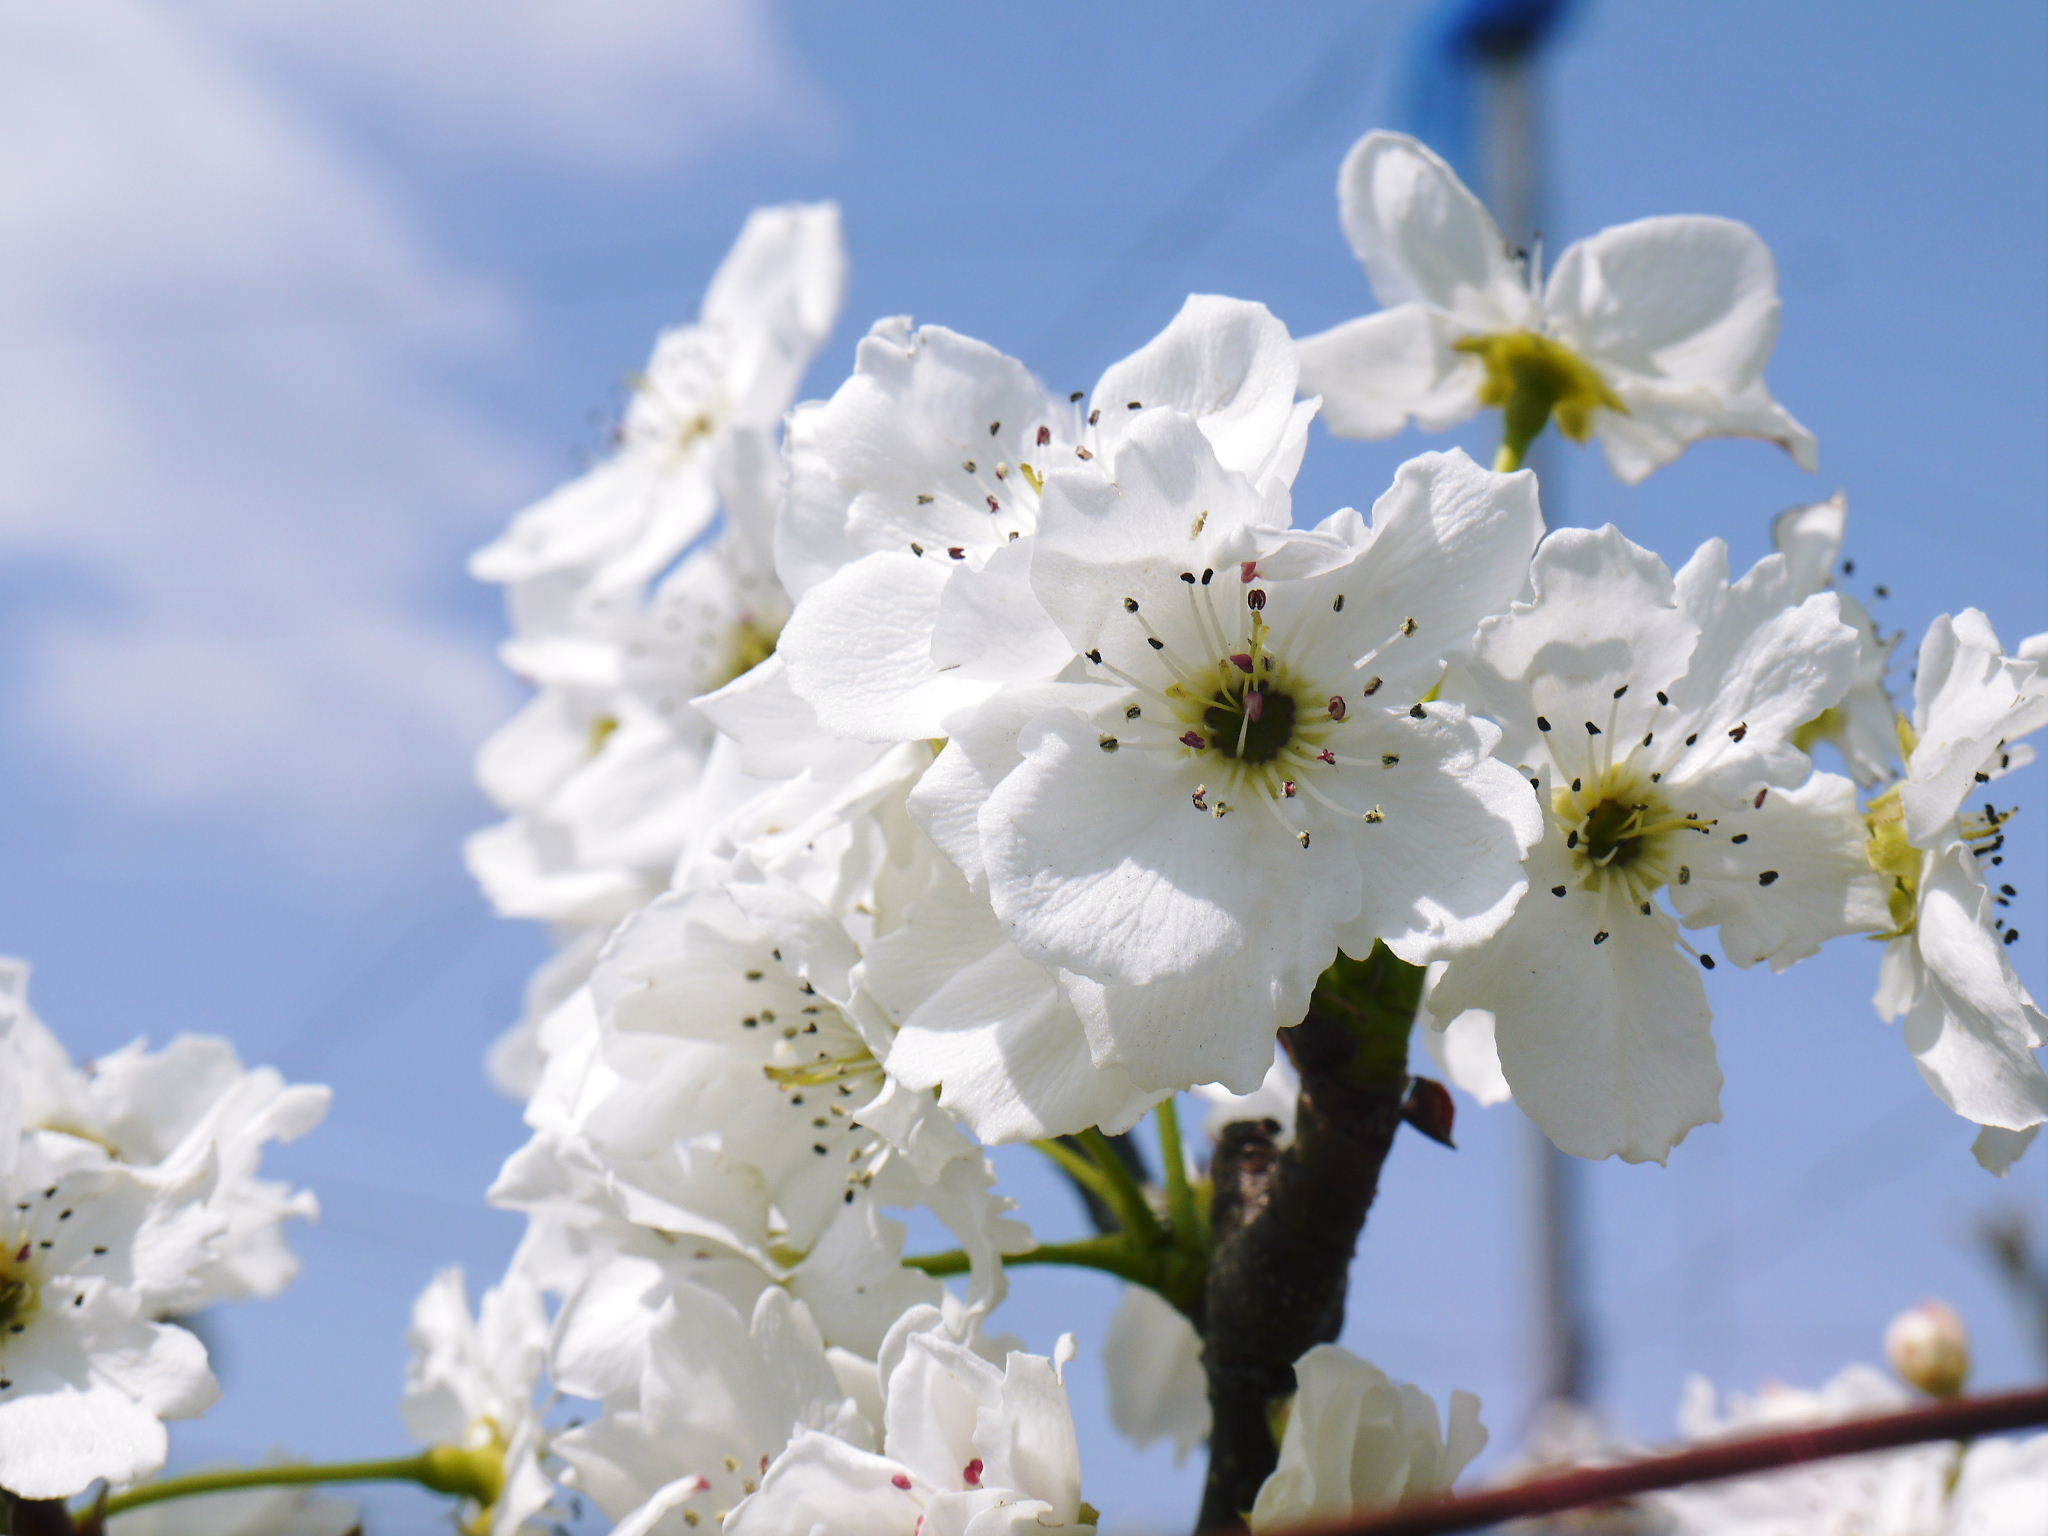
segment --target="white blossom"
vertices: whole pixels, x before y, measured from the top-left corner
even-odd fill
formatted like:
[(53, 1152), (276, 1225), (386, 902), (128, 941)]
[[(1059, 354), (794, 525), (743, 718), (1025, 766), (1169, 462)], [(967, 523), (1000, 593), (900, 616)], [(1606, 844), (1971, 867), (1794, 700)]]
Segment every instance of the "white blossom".
[(951, 745), (911, 803), (972, 878), (985, 879), (992, 906), (1025, 956), (1062, 971), (1097, 1065), (1121, 1064), (1139, 1084), (1164, 1091), (1215, 1080), (1248, 1091), (1271, 1065), (1272, 1031), (1298, 1020), (1315, 979), (1341, 946), (1362, 956), (1377, 939), (1413, 962), (1481, 942), (1501, 924), (1519, 891), (1519, 856), (1539, 830), (1527, 785), (1490, 755), (1496, 732), (1455, 705), (1423, 702), (1440, 677), (1443, 654), (1519, 588), (1539, 525), (1531, 479), (1488, 475), (1457, 454), (1412, 461), (1367, 520), (1343, 511), (1309, 534), (1274, 532), (1270, 494), (1220, 465), (1188, 418), (1161, 410), (1132, 425), (1119, 452), (1117, 481), (1058, 471), (1049, 477), (1031, 576), (1038, 599), (1088, 665), (1086, 685), (943, 777)]
[(1201, 1339), (1188, 1317), (1156, 1292), (1143, 1286), (1126, 1285), (1111, 1319), (1102, 1351), (1111, 1419), (1119, 1431), (1141, 1448), (1163, 1439), (1172, 1444), (1177, 1465), (1209, 1437), (1212, 1421), (1203, 1367)]
[[(1801, 728), (1795, 739), (1805, 751), (1822, 740), (1834, 747), (1858, 784), (1868, 789), (1896, 773), (1899, 757), (1896, 708), (1885, 685), (1890, 658), (1900, 636), (1883, 637), (1863, 604), (1847, 593), (1838, 593), (1842, 620), (1856, 630), (1860, 644), (1855, 678), (1840, 702)], [(1801, 596), (1829, 589), (1846, 540), (1847, 499), (1839, 493), (1828, 500), (1781, 513), (1772, 523), (1773, 544), (1785, 557), (1792, 591)]]
[(803, 1308), (780, 1289), (766, 1290), (748, 1314), (700, 1288), (683, 1284), (663, 1298), (630, 1387), (598, 1419), (561, 1433), (554, 1447), (570, 1468), (568, 1483), (591, 1497), (618, 1525), (619, 1536), (678, 1536), (707, 1522), (715, 1530), (740, 1501), (760, 1487), (762, 1476), (795, 1436), (814, 1428), (856, 1447), (872, 1447), (874, 1431), (836, 1374), (822, 1341)]
[[(158, 1471), (168, 1450), (163, 1420), (196, 1416), (218, 1393), (200, 1340), (182, 1328), (155, 1320), (157, 1302), (186, 1292), (223, 1226), (205, 1207), (212, 1180), (209, 1163), (197, 1159), (178, 1172), (149, 1174), (115, 1163), (88, 1142), (24, 1128), (17, 1063), (8, 1058), (0, 1075), (0, 1488), (28, 1499), (69, 1498), (100, 1478), (121, 1485)], [(0, 1033), (0, 1058), (11, 1057), (8, 1037)]]
[(942, 737), (953, 715), (988, 698), (1003, 683), (1048, 679), (1072, 661), (1073, 649), (1038, 603), (1028, 574), (1045, 477), (1065, 467), (1104, 481), (1134, 423), (1148, 408), (1169, 407), (1194, 419), (1222, 462), (1259, 486), (1285, 490), (1301, 458), (1311, 406), (1294, 402), (1296, 367), (1286, 330), (1260, 305), (1197, 295), (1158, 338), (1106, 371), (1089, 400), (1056, 398), (1015, 359), (942, 327), (884, 320), (860, 343), (855, 373), (829, 401), (796, 411), (789, 426), (790, 496), (778, 533), (778, 567), (798, 601), (782, 645), (791, 684), (829, 730), (874, 741)]
[(950, 1331), (929, 1309), (906, 1316), (884, 1346), (879, 1363), (884, 1412), (879, 1446), (868, 1435), (813, 1428), (797, 1435), (765, 1470), (758, 1488), (734, 1511), (723, 1528), (734, 1536), (1032, 1536), (1045, 1530), (1083, 1536), (1095, 1529), (1095, 1513), (1080, 1501), (1080, 1450), (1060, 1370), (1072, 1343), (1064, 1339), (1051, 1359), (1011, 1350), (1000, 1368)]
[(636, 384), (611, 457), (521, 515), (502, 537), (475, 555), (470, 569), (479, 580), (516, 585), (568, 574), (608, 591), (631, 587), (659, 573), (712, 522), (734, 441), (775, 426), (836, 317), (844, 282), (844, 257), (836, 206), (817, 204), (755, 209), (709, 285), (696, 324), (664, 332)]
[(1394, 1381), (1373, 1365), (1336, 1345), (1318, 1345), (1295, 1364), (1297, 1391), (1287, 1412), (1276, 1468), (1261, 1487), (1248, 1521), (1253, 1532), (1261, 1532), (1388, 1508), (1402, 1502), (1444, 1494), (1489, 1438), (1479, 1421), (1479, 1400), (1470, 1392), (1453, 1392), (1446, 1420), (1419, 1387)]
[(273, 1068), (244, 1068), (230, 1043), (213, 1037), (179, 1036), (158, 1052), (137, 1041), (80, 1069), (26, 1003), (28, 968), (0, 961), (0, 1014), (11, 1015), (10, 1048), (21, 1065), (25, 1120), (32, 1129), (84, 1141), (118, 1164), (170, 1175), (201, 1161), (212, 1162), (207, 1207), (221, 1224), (206, 1262), (186, 1276), (177, 1295), (155, 1299), (164, 1311), (191, 1312), (222, 1301), (277, 1295), (295, 1276), (298, 1263), (284, 1240), (284, 1222), (316, 1218), (319, 1206), (312, 1193), (259, 1177), (262, 1148), (274, 1141), (296, 1141), (323, 1120), (332, 1094), (322, 1085), (288, 1085)]
[(553, 1485), (540, 1464), (546, 1438), (538, 1395), (549, 1327), (540, 1294), (516, 1267), (482, 1297), (472, 1316), (460, 1268), (440, 1271), (414, 1302), (409, 1340), (412, 1351), (402, 1408), (408, 1429), (421, 1444), (485, 1452), (501, 1458), (503, 1484), (472, 1525), (480, 1536), (509, 1536), (533, 1528), (553, 1496)]
[(1529, 859), (1528, 892), (1505, 929), (1484, 949), (1452, 959), (1430, 992), (1430, 1006), (1444, 1023), (1471, 1008), (1492, 1014), (1500, 1065), (1517, 1101), (1565, 1151), (1660, 1161), (1692, 1126), (1717, 1118), (1719, 1082), (1705, 990), (1676, 924), (1655, 900), (1663, 893), (1688, 927), (1716, 927), (1729, 960), (1783, 969), (1829, 939), (1881, 923), (1883, 891), (1866, 860), (1852, 784), (1811, 770), (1792, 734), (1839, 699), (1854, 673), (1856, 634), (1840, 622), (1832, 593), (1799, 598), (1775, 555), (1731, 585), (1721, 544), (1707, 544), (1674, 579), (1660, 560), (1612, 530), (1553, 532), (1535, 556), (1530, 597), (1486, 624), (1446, 692), (1502, 724), (1501, 756), (1521, 766), (1548, 809), (1546, 834)]
[[(1696, 1485), (1645, 1497), (1677, 1536), (2033, 1536), (2048, 1505), (2048, 1434), (2019, 1440), (1989, 1438), (1970, 1443), (1928, 1442), (1890, 1451), (1810, 1462), (1780, 1471)], [(1712, 1388), (1698, 1379), (1689, 1385), (1680, 1425), (1691, 1440), (1715, 1440), (1883, 1413), (1911, 1406), (1912, 1396), (1868, 1366), (1847, 1368), (1816, 1392), (1776, 1385), (1717, 1409)]]
[(1732, 220), (1698, 216), (1655, 217), (1611, 228), (1566, 249), (1546, 285), (1532, 261), (1517, 258), (1480, 202), (1441, 159), (1410, 137), (1381, 130), (1358, 141), (1343, 164), (1338, 185), (1342, 227), (1385, 309), (1300, 342), (1304, 388), (1322, 394), (1324, 418), (1340, 436), (1391, 437), (1411, 418), (1428, 430), (1443, 430), (1486, 406), (1507, 406), (1519, 389), (1549, 398), (1559, 429), (1577, 441), (1598, 436), (1616, 475), (1634, 484), (1706, 436), (1752, 436), (1780, 443), (1808, 470), (1815, 466), (1815, 439), (1769, 396), (1762, 374), (1776, 340), (1779, 306), (1773, 258), (1752, 230)]
[(2009, 929), (2000, 915), (2015, 889), (1999, 873), (1995, 890), (1986, 875), (2002, 868), (2004, 812), (1988, 797), (1977, 810), (1966, 809), (1971, 799), (2033, 755), (2019, 740), (2048, 722), (2048, 668), (2023, 654), (2007, 656), (1984, 614), (1968, 609), (1932, 623), (1920, 649), (1905, 779), (1868, 806), (1869, 860), (1888, 880), (1889, 918), (1875, 926), (1888, 935), (1876, 1003), (1881, 1017), (1899, 1021), (1923, 1078), (1949, 1108), (2000, 1135), (1979, 1146), (1980, 1161), (2000, 1172), (2024, 1149), (2025, 1139), (2048, 1115), (2048, 1077), (2036, 1052), (2048, 1041), (2048, 1020), (2020, 981), (2008, 958)]

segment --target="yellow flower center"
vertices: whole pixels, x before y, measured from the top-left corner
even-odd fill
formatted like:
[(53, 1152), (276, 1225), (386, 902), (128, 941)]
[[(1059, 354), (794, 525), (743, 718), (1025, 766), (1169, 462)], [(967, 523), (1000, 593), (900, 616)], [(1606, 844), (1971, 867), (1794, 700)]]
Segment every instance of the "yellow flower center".
[(1510, 427), (1527, 423), (1531, 439), (1553, 415), (1561, 432), (1576, 442), (1585, 442), (1592, 433), (1594, 412), (1602, 408), (1625, 414), (1628, 409), (1594, 368), (1579, 354), (1552, 338), (1530, 331), (1515, 331), (1463, 338), (1454, 343), (1456, 350), (1480, 358), (1486, 372), (1478, 397), (1483, 405), (1501, 408), (1510, 415)]
[(0, 1348), (4, 1348), (6, 1337), (24, 1331), (36, 1312), (40, 1301), (40, 1286), (31, 1266), (33, 1243), (24, 1231), (10, 1236), (0, 1254)]
[(1640, 903), (1668, 883), (1688, 883), (1691, 873), (1682, 860), (1682, 833), (1705, 832), (1713, 822), (1674, 809), (1655, 782), (1627, 762), (1609, 766), (1592, 779), (1574, 779), (1553, 791), (1552, 810), (1584, 885), (1597, 891), (1614, 882)]

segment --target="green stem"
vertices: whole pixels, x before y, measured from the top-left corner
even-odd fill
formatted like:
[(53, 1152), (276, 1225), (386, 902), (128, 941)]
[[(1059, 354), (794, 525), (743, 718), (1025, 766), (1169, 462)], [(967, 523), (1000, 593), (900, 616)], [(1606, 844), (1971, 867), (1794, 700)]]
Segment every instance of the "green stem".
[(1104, 1177), (1103, 1195), (1133, 1238), (1144, 1244), (1157, 1244), (1163, 1240), (1164, 1233), (1140, 1185), (1099, 1128), (1090, 1128), (1079, 1133), (1076, 1138)]
[(1115, 1211), (1117, 1198), (1107, 1176), (1092, 1158), (1085, 1156), (1064, 1140), (1046, 1139), (1032, 1142), (1032, 1146), (1052, 1160), (1071, 1178), (1096, 1197), (1105, 1208)]
[[(1136, 1251), (1123, 1233), (1043, 1244), (1021, 1253), (1005, 1255), (1003, 1261), (1006, 1266), (1059, 1265), (1096, 1269), (1157, 1290), (1161, 1281), (1156, 1265)], [(904, 1263), (938, 1278), (967, 1273), (970, 1267), (969, 1256), (959, 1249), (934, 1254), (907, 1256)]]
[(1188, 1175), (1176, 1099), (1169, 1095), (1156, 1108), (1162, 1160), (1165, 1166), (1168, 1207), (1175, 1246), (1192, 1255), (1205, 1254), (1208, 1244), (1206, 1221)]
[(250, 1488), (362, 1482), (413, 1482), (429, 1490), (490, 1503), (497, 1497), (502, 1480), (502, 1457), (495, 1451), (473, 1451), (454, 1446), (436, 1446), (412, 1456), (314, 1464), (286, 1464), (248, 1469), (202, 1472), (143, 1485), (110, 1497), (103, 1508), (107, 1517), (157, 1502)]

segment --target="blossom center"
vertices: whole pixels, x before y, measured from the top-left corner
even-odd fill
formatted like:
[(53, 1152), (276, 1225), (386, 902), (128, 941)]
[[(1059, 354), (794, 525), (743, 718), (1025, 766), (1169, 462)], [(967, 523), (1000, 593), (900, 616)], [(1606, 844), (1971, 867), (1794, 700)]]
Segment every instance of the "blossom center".
[(1708, 831), (1713, 822), (1673, 809), (1655, 782), (1645, 777), (1632, 765), (1623, 762), (1602, 770), (1593, 779), (1577, 778), (1553, 793), (1553, 814), (1566, 835), (1566, 846), (1588, 884), (1597, 888), (1614, 880), (1639, 899), (1684, 875), (1678, 848), (1681, 833)]
[(40, 1302), (40, 1285), (31, 1266), (33, 1242), (25, 1233), (17, 1233), (0, 1253), (0, 1337), (21, 1333), (33, 1318)]
[(1627, 409), (1598, 372), (1580, 354), (1551, 337), (1527, 330), (1461, 338), (1453, 344), (1456, 350), (1479, 358), (1486, 372), (1478, 394), (1481, 404), (1525, 415), (1539, 431), (1543, 422), (1554, 416), (1560, 431), (1576, 442), (1585, 442), (1592, 432), (1595, 410), (1606, 409), (1626, 414)]
[(739, 678), (774, 655), (782, 627), (751, 613), (738, 618), (729, 628), (724, 638), (724, 648), (717, 667), (712, 691)]
[(1251, 678), (1223, 689), (1223, 699), (1204, 710), (1202, 720), (1216, 749), (1225, 756), (1253, 766), (1278, 760), (1293, 738), (1298, 706), (1290, 693), (1256, 685)]

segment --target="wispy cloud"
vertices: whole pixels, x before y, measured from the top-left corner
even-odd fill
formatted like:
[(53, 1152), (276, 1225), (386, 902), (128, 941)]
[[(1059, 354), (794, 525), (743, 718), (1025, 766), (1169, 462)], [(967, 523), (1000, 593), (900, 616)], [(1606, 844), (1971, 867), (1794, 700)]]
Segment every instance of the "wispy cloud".
[(546, 480), (541, 460), (464, 400), (458, 380), (518, 353), (519, 299), (433, 250), (393, 191), (393, 170), (367, 161), (251, 59), (250, 37), (317, 50), (420, 118), (486, 141), (513, 164), (544, 143), (600, 166), (647, 154), (701, 106), (661, 111), (663, 91), (692, 94), (677, 59), (732, 63), (731, 93), (781, 78), (764, 26), (740, 0), (677, 6), (488, 5), (303, 7), (78, 0), (59, 6), (5, 0), (0, 99), (0, 557), (18, 574), (1, 620), (4, 728), (74, 773), (115, 813), (220, 816), (293, 858), (331, 864), (376, 828), (383, 849), (465, 809), (468, 751), (510, 703), (486, 637), (462, 619), (461, 555)]
[(606, 175), (646, 171), (705, 154), (737, 127), (800, 130), (818, 118), (817, 94), (780, 42), (772, 9), (761, 0), (449, 0), (353, 0), (346, 4), (279, 6), (272, 0), (201, 0), (200, 10), (312, 69), (374, 94), (379, 106), (425, 125), (449, 143), (502, 153), (506, 148), (577, 170)]

